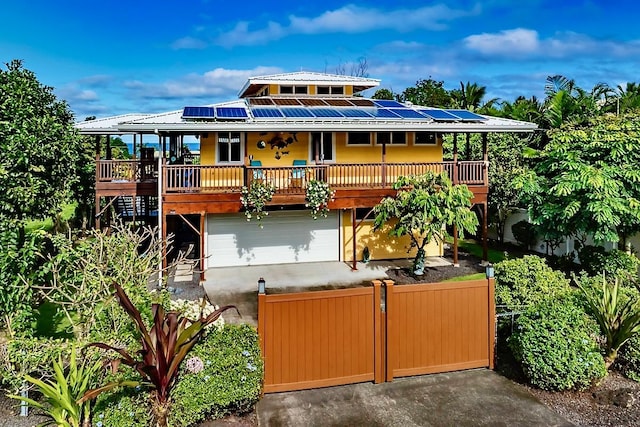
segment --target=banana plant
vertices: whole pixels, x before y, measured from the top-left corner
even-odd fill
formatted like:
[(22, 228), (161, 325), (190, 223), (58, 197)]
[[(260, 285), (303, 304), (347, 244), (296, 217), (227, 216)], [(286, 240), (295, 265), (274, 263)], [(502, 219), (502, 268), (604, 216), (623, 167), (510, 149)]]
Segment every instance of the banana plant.
[(86, 392), (79, 402), (84, 402), (116, 387), (145, 385), (152, 389), (152, 409), (158, 427), (166, 427), (170, 405), (170, 393), (177, 380), (180, 366), (190, 351), (203, 335), (205, 331), (205, 327), (217, 320), (223, 312), (236, 306), (226, 306), (218, 309), (206, 316), (202, 316), (196, 320), (188, 319), (176, 311), (165, 312), (164, 308), (158, 304), (152, 304), (153, 322), (150, 330), (145, 324), (138, 310), (128, 297), (120, 285), (114, 284), (116, 297), (122, 307), (134, 322), (141, 336), (140, 340), (141, 348), (134, 356), (124, 349), (115, 347), (104, 343), (92, 343), (88, 345), (95, 347), (116, 352), (120, 357), (111, 361), (113, 367), (122, 364), (132, 367), (141, 377), (143, 381), (114, 381)]
[(26, 381), (36, 386), (39, 392), (44, 396), (45, 404), (26, 397), (14, 395), (9, 395), (9, 397), (20, 400), (43, 411), (51, 419), (41, 425), (55, 425), (59, 427), (73, 427), (88, 426), (90, 421), (90, 402), (79, 401), (90, 388), (95, 377), (102, 365), (100, 361), (90, 365), (86, 360), (78, 366), (75, 348), (71, 352), (68, 369), (66, 375), (61, 357), (53, 363), (54, 374), (52, 379), (46, 382), (28, 375), (25, 376)]

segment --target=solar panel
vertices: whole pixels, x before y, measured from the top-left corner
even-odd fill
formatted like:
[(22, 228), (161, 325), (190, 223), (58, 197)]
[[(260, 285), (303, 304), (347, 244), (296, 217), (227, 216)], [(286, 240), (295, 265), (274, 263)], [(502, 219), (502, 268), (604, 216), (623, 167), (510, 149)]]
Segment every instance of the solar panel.
[(353, 118), (372, 118), (372, 115), (365, 110), (366, 109), (350, 108), (343, 108), (339, 110), (341, 114), (342, 114), (346, 117)]
[(284, 117), (282, 113), (279, 109), (275, 108), (252, 108), (251, 110), (255, 118), (277, 118)]
[(219, 118), (231, 119), (246, 118), (248, 117), (247, 113), (245, 108), (239, 107), (216, 107), (216, 117)]
[(298, 99), (292, 98), (273, 98), (274, 103), (277, 105), (282, 105), (297, 106), (301, 105)]
[(251, 105), (273, 105), (273, 101), (269, 98), (249, 98), (249, 101)]
[(400, 116), (396, 114), (389, 109), (382, 108), (378, 108), (376, 109), (372, 109), (368, 112), (371, 114), (375, 117), (378, 118), (391, 118), (396, 119), (400, 118)]
[(343, 106), (352, 107), (354, 104), (348, 100), (344, 99), (334, 99), (328, 98), (324, 101), (328, 104), (332, 106)]
[(422, 109), (418, 111), (426, 116), (435, 120), (446, 121), (454, 121), (459, 120), (459, 118), (443, 110), (435, 109)]
[(182, 118), (214, 118), (214, 107), (184, 107)]
[(329, 108), (311, 108), (310, 111), (317, 117), (333, 117), (340, 118), (345, 117), (338, 111), (340, 110)]
[(392, 108), (406, 108), (404, 105), (396, 101), (390, 100), (374, 100), (373, 102), (377, 105), (381, 107)]
[(355, 99), (351, 99), (350, 102), (357, 106), (369, 107), (373, 107), (375, 105), (374, 104), (371, 100), (367, 99), (353, 98)]
[(449, 113), (454, 115), (465, 121), (483, 121), (488, 120), (484, 117), (474, 113), (467, 110), (444, 110)]
[(309, 109), (304, 108), (286, 107), (285, 108), (281, 108), (281, 110), (285, 117), (314, 117), (312, 113), (307, 110)]
[(390, 110), (404, 118), (413, 119), (425, 119), (425, 116), (419, 113), (419, 112), (412, 109), (406, 108), (398, 108), (396, 109)]
[(313, 98), (304, 98), (299, 100), (303, 105), (312, 106), (327, 106), (327, 104), (323, 99)]

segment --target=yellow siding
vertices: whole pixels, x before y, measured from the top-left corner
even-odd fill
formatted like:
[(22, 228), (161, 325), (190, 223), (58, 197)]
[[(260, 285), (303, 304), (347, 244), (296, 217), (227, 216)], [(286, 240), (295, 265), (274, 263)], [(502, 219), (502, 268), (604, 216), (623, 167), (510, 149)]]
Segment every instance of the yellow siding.
[(348, 85), (344, 87), (344, 94), (347, 96), (352, 96), (353, 94), (353, 86)]
[[(413, 133), (409, 132), (407, 136), (407, 145), (397, 146), (387, 145), (386, 154), (386, 163), (442, 162), (442, 148), (441, 143), (434, 145), (413, 145)], [(382, 162), (382, 145), (375, 145), (375, 133), (371, 132), (371, 145), (362, 146), (356, 145), (347, 145), (347, 133), (341, 132), (335, 134), (336, 148), (336, 161), (339, 163), (378, 163)]]
[(317, 85), (309, 85), (308, 88), (308, 94), (311, 95), (316, 95), (317, 93)]
[[(367, 220), (362, 222), (357, 230), (356, 251), (357, 259), (362, 261), (362, 252), (365, 246), (369, 247), (371, 260), (411, 258), (415, 256), (416, 250), (414, 247), (408, 254), (407, 250), (411, 244), (408, 235), (401, 238), (392, 237), (388, 236), (388, 227), (372, 233), (373, 221)], [(345, 261), (349, 261), (353, 259), (353, 238), (351, 222), (351, 212), (347, 210), (343, 214), (343, 252)], [(442, 256), (443, 252), (442, 244), (435, 242), (431, 242), (425, 248), (427, 256)]]
[(201, 155), (200, 163), (203, 165), (214, 165), (216, 157), (216, 145), (215, 143), (216, 139), (214, 131), (207, 134), (202, 134), (200, 137), (200, 157)]
[[(269, 143), (277, 134), (277, 132), (270, 132), (264, 136), (259, 133), (249, 133), (247, 137), (248, 142), (247, 149), (247, 156), (253, 155), (253, 159), (261, 161), (263, 166), (267, 167), (280, 166), (291, 166), (294, 160), (308, 160), (309, 156), (309, 150), (308, 146), (309, 134), (306, 132), (299, 132), (296, 134), (298, 141), (292, 143), (282, 150), (290, 153), (282, 155), (280, 159), (275, 159), (277, 148), (272, 149)], [(268, 143), (265, 149), (257, 149), (257, 142), (262, 139)], [(292, 135), (288, 132), (284, 132), (282, 136), (285, 140)]]
[(279, 93), (279, 85), (277, 84), (270, 84), (269, 87), (269, 94), (274, 95), (278, 95)]

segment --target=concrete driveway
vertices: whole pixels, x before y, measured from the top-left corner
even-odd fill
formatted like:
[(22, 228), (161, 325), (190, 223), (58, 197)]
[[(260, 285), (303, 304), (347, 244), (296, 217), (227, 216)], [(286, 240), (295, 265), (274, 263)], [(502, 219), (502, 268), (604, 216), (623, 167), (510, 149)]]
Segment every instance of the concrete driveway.
[(392, 382), (380, 384), (366, 383), (293, 392), (266, 394), (257, 406), (258, 421), (260, 426), (400, 426), (404, 427), (421, 426), (571, 426), (573, 425), (542, 404), (523, 387), (489, 370), (480, 369), (458, 372), (397, 379)]

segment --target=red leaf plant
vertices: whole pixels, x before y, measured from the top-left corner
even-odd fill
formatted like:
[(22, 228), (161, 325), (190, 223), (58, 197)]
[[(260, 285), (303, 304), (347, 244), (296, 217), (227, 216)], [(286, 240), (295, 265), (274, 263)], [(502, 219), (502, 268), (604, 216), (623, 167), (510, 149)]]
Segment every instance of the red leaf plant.
[[(126, 350), (114, 347), (104, 343), (92, 343), (88, 345), (117, 352), (121, 357), (111, 361), (111, 366), (117, 366), (121, 363), (132, 367), (142, 376), (145, 385), (152, 387), (152, 409), (158, 427), (166, 427), (170, 405), (170, 393), (172, 388), (176, 383), (180, 366), (189, 352), (203, 335), (206, 327), (218, 319), (223, 312), (236, 306), (224, 306), (205, 317), (194, 320), (184, 317), (177, 311), (165, 312), (164, 308), (158, 304), (152, 304), (153, 320), (152, 328), (148, 330), (139, 312), (120, 285), (114, 284), (116, 297), (122, 307), (132, 319), (141, 335), (140, 339), (141, 349), (137, 353), (137, 357), (130, 355)], [(106, 384), (98, 388), (87, 391), (80, 401), (85, 401), (96, 397), (103, 392), (108, 391), (119, 386), (136, 386), (142, 383), (135, 381), (114, 381)]]

